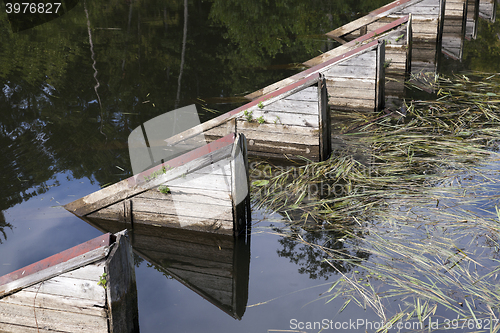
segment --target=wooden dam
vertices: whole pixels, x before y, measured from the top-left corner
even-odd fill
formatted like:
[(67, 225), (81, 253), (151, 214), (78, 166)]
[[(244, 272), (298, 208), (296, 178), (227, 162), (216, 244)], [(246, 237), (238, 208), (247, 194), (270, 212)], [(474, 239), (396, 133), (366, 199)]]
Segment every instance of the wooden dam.
[[(35, 270), (27, 267), (0, 278), (0, 331), (15, 332), (57, 331), (64, 332), (138, 332), (135, 280), (129, 247), (136, 253), (207, 300), (235, 319), (242, 319), (247, 304), (250, 255), (250, 226), (251, 218), (248, 156), (304, 161), (325, 161), (332, 154), (333, 124), (337, 110), (354, 110), (366, 112), (377, 112), (384, 109), (397, 110), (402, 104), (406, 95), (405, 81), (410, 80), (423, 90), (433, 92), (425, 78), (436, 76), (443, 55), (457, 61), (462, 61), (464, 44), (477, 36), (478, 20), (483, 19), (494, 21), (498, 4), (497, 0), (397, 0), (326, 34), (332, 40), (338, 42), (339, 46), (304, 62), (304, 70), (245, 96), (249, 100), (246, 104), (212, 119), (162, 139), (168, 147), (182, 146), (183, 153), (124, 180), (67, 204), (65, 208), (105, 234), (84, 251), (68, 252), (64, 261), (49, 264)], [(126, 307), (114, 302), (113, 290), (125, 290)], [(105, 289), (97, 285), (104, 273), (109, 274), (108, 285), (118, 287)], [(83, 298), (78, 288), (67, 288), (69, 280), (90, 290)], [(117, 232), (129, 229), (129, 235)]]
[(251, 220), (248, 171), (248, 155), (270, 158), (285, 158), (290, 160), (321, 161), (327, 160), (332, 151), (332, 121), (337, 110), (360, 110), (366, 112), (379, 111), (383, 109), (396, 110), (402, 105), (406, 94), (405, 81), (410, 80), (423, 91), (433, 92), (428, 80), (436, 75), (441, 54), (453, 59), (461, 60), (464, 41), (476, 37), (479, 17), (494, 21), (497, 2), (492, 0), (397, 0), (326, 34), (330, 38), (338, 42), (339, 46), (303, 63), (306, 69), (245, 96), (249, 102), (233, 110), (159, 140), (170, 149), (192, 147), (197, 148), (153, 167), (130, 178), (66, 205), (66, 209), (83, 218), (111, 219), (122, 223), (125, 229), (140, 224), (169, 227), (238, 236), (245, 233), (245, 226)]

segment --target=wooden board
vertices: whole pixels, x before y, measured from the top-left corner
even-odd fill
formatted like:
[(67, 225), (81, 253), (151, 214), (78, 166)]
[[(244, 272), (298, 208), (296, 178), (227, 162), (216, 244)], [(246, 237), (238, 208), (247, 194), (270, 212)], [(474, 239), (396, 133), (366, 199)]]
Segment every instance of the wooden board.
[[(107, 234), (21, 269), (27, 274), (19, 278), (16, 272), (0, 278), (3, 282), (10, 281), (3, 285), (4, 297), (0, 298), (0, 331), (5, 332), (101, 332), (138, 332), (138, 316), (134, 269), (131, 257), (131, 248), (126, 238), (124, 232), (118, 234), (114, 243), (115, 236)], [(108, 273), (107, 289), (98, 284), (104, 273)], [(128, 300), (126, 310), (119, 306), (124, 300)], [(45, 277), (40, 282), (32, 284), (41, 277)], [(18, 284), (15, 289), (9, 287), (14, 283)], [(95, 253), (105, 253), (97, 258)], [(129, 270), (124, 269), (124, 264), (128, 265)], [(117, 261), (122, 265), (112, 265)], [(86, 248), (88, 252), (81, 254)], [(18, 286), (24, 286), (19, 290)]]
[(106, 271), (108, 273), (107, 280), (106, 296), (107, 306), (109, 313), (109, 333), (132, 333), (139, 332), (139, 326), (136, 283), (134, 262), (131, 245), (129, 241), (127, 231), (123, 231), (117, 234), (116, 242), (111, 251), (105, 263)]
[(486, 19), (492, 22), (495, 22), (496, 18), (496, 12), (498, 0), (480, 0), (479, 5), (479, 17)]
[[(309, 60), (303, 63), (305, 66), (312, 67), (318, 65), (328, 60), (342, 55), (342, 54), (359, 46), (373, 41), (374, 40), (386, 40), (386, 48), (391, 47), (395, 47), (399, 45), (403, 46), (407, 44), (407, 36), (399, 37), (402, 34), (406, 34), (408, 30), (404, 27), (410, 20), (410, 14), (393, 21), (377, 21), (372, 24), (381, 23), (374, 26), (369, 25), (369, 30), (370, 32), (349, 42)], [(395, 30), (395, 34), (390, 33)]]
[(476, 39), (477, 35), (477, 28), (479, 16), (479, 0), (466, 0), (467, 10), (467, 17), (465, 33), (465, 38), (469, 40), (474, 39)]

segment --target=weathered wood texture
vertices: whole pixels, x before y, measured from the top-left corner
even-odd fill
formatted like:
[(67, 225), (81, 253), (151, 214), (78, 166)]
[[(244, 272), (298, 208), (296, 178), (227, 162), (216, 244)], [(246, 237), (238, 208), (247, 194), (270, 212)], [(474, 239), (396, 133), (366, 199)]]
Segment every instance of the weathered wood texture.
[(114, 236), (108, 234), (96, 238), (92, 240), (69, 249), (33, 264), (29, 265), (4, 276), (0, 277), (0, 298), (23, 289), (42, 281), (46, 280), (74, 269), (97, 261), (107, 256), (109, 250), (108, 247), (111, 243)]
[(330, 107), (334, 109), (354, 109), (377, 110), (382, 109), (384, 102), (385, 68), (384, 69), (385, 53), (385, 43), (382, 41), (359, 53), (354, 57), (350, 57), (333, 65), (328, 66), (324, 66), (323, 73), (325, 75), (329, 99), (328, 100)]
[[(64, 206), (69, 211), (78, 216), (84, 216), (115, 203), (146, 191), (151, 188), (160, 185), (168, 180), (178, 178), (185, 174), (195, 171), (211, 164), (215, 161), (222, 159), (228, 155), (228, 147), (234, 143), (234, 135), (231, 134), (207, 145), (194, 150), (167, 162), (152, 168), (143, 172), (74, 201)], [(154, 172), (159, 172), (162, 176), (148, 180), (145, 178), (151, 176)]]
[(466, 25), (465, 38), (469, 40), (474, 39), (476, 39), (477, 35), (477, 28), (479, 16), (479, 0), (466, 0), (467, 2), (467, 18)]
[(105, 289), (97, 284), (100, 275), (104, 274), (104, 260), (90, 266), (82, 267), (69, 274), (64, 274), (47, 280), (0, 299), (0, 332), (34, 332), (40, 331), (108, 333)]
[(379, 109), (383, 107), (384, 86), (384, 55), (385, 47), (382, 41), (376, 40), (358, 47), (283, 80), (266, 87), (246, 96), (248, 98), (257, 98), (265, 94), (273, 95), (273, 92), (291, 83), (320, 72), (325, 77), (328, 96), (328, 103), (330, 107), (338, 108)]
[(372, 12), (361, 18), (347, 24), (328, 33), (326, 35), (344, 44), (346, 40), (351, 40), (376, 29), (387, 23), (388, 21), (395, 20), (405, 15), (412, 14), (413, 26), (413, 37), (417, 40), (431, 40), (437, 42), (441, 39), (442, 18), (444, 11), (444, 0), (422, 0), (408, 1), (400, 0), (387, 5)]
[[(234, 318), (241, 319), (246, 307), (248, 295), (248, 280), (250, 252), (249, 236), (234, 237), (218, 234), (202, 233), (188, 230), (148, 225), (138, 225), (131, 232), (131, 238), (134, 251), (142, 257), (198, 294)], [(115, 221), (87, 218), (86, 221), (93, 226), (101, 230), (115, 231), (120, 228), (121, 224)]]
[(239, 133), (244, 133), (248, 140), (248, 151), (261, 155), (276, 157), (281, 157), (285, 154), (293, 158), (293, 155), (299, 155), (315, 161), (324, 160), (329, 156), (331, 149), (328, 145), (329, 139), (329, 115), (323, 102), (327, 98), (325, 82), (322, 78), (312, 85), (274, 102), (261, 104), (248, 109), (246, 114), (251, 113), (251, 119), (243, 114), (237, 118), (237, 129)]
[[(132, 228), (139, 224), (147, 224), (226, 234), (229, 235), (238, 234), (243, 230), (250, 215), (249, 209), (248, 170), (245, 136), (239, 134), (236, 140), (232, 133), (232, 142), (222, 147), (216, 146), (216, 150), (200, 157), (189, 160), (175, 168), (171, 168), (170, 161), (163, 163), (164, 169), (154, 168), (161, 171), (152, 179), (147, 178), (154, 171), (149, 170), (134, 178), (138, 183), (144, 176), (149, 180), (127, 188), (128, 183), (134, 183), (129, 179), (113, 185), (117, 192), (102, 190), (79, 200), (78, 204), (69, 204), (82, 215), (91, 217), (116, 220), (123, 223), (123, 227)], [(163, 193), (159, 190), (165, 186), (169, 188), (168, 193)], [(93, 204), (91, 210), (84, 205)]]
[[(131, 265), (131, 270), (126, 271), (122, 268), (108, 263), (117, 261), (130, 264), (130, 257), (122, 257), (124, 251), (131, 251), (130, 245), (118, 237), (118, 243), (111, 245), (105, 244), (86, 253), (78, 255), (62, 263), (54, 264), (40, 271), (34, 272), (27, 276), (16, 280), (19, 283), (23, 282), (24, 287), (0, 299), (0, 332), (7, 332), (98, 332), (139, 332), (138, 324), (131, 329), (126, 329), (133, 317), (129, 315), (119, 323), (111, 317), (110, 324), (115, 326), (108, 326), (108, 309), (113, 313), (109, 300), (114, 298), (106, 297), (106, 291), (123, 290), (117, 283), (121, 283), (125, 280), (133, 278), (133, 287), (135, 291), (135, 274)], [(105, 271), (112, 277), (120, 276), (120, 280), (115, 279), (108, 282), (108, 290), (97, 284)], [(129, 313), (135, 312), (137, 317), (137, 298), (134, 303), (127, 303)], [(31, 281), (37, 281), (43, 275), (43, 280), (34, 284), (23, 281), (31, 276)], [(120, 294), (121, 299), (129, 299), (129, 288), (126, 293)], [(97, 251), (106, 255), (95, 256)], [(46, 265), (51, 261), (41, 260)], [(54, 271), (59, 273), (54, 277)], [(104, 238), (98, 237), (99, 242)]]
[(137, 293), (134, 264), (132, 250), (126, 231), (118, 233), (116, 241), (105, 263), (107, 283), (106, 294), (107, 305), (109, 313), (109, 333), (134, 333), (139, 332)]
[(442, 41), (441, 46), (441, 52), (445, 55), (453, 59), (461, 61), (462, 57), (464, 39), (466, 24), (466, 0), (446, 0), (446, 7)]
[(385, 21), (382, 19), (372, 24), (382, 23), (380, 27), (367, 34), (357, 38), (349, 42), (305, 62), (303, 64), (309, 67), (318, 65), (340, 55), (361, 45), (377, 40), (381, 40), (385, 41), (385, 60), (384, 64), (385, 70), (385, 100), (395, 100), (404, 96), (404, 86), (405, 74), (410, 72), (411, 68), (412, 21), (411, 15), (407, 15), (394, 21), (392, 20)]
[(411, 49), (408, 47), (411, 30), (407, 28), (411, 21), (410, 14), (394, 21), (385, 22), (378, 28), (366, 34), (336, 48), (322, 54), (305, 62), (304, 65), (312, 67), (339, 56), (362, 45), (369, 43), (375, 40), (386, 40), (386, 56), (388, 59), (395, 58), (401, 59), (405, 58), (404, 62), (398, 63), (398, 69), (402, 69), (405, 71), (409, 71), (408, 65), (411, 59), (408, 54)]
[(492, 22), (495, 22), (496, 18), (496, 12), (498, 0), (480, 0), (479, 5), (479, 17), (486, 19)]
[[(252, 101), (240, 107), (178, 134), (166, 140), (167, 144), (177, 144), (194, 136), (204, 133), (205, 137), (211, 140), (219, 137), (228, 131), (252, 135), (252, 132), (246, 133), (246, 128), (237, 127), (238, 119), (246, 119), (245, 114), (262, 108), (258, 106), (266, 106), (282, 100), (301, 91), (306, 88), (316, 86), (319, 94), (319, 90), (323, 89), (322, 78), (320, 74), (312, 72), (303, 77), (293, 77), (284, 84), (276, 87), (268, 91), (260, 90)], [(279, 142), (273, 141), (268, 145), (269, 149), (264, 151), (259, 147), (253, 147), (249, 139), (248, 149), (249, 153), (260, 155), (278, 157), (282, 158), (284, 154), (294, 155), (298, 153), (312, 159), (326, 159), (330, 152), (326, 150), (328, 144), (319, 143), (322, 131), (316, 132), (313, 131), (316, 141), (315, 145), (320, 146), (319, 153), (313, 153), (311, 148), (307, 153), (308, 147), (298, 147), (292, 143), (287, 148), (287, 142)], [(299, 114), (308, 114), (308, 108), (307, 101), (297, 100), (294, 104), (305, 111), (294, 109), (287, 110), (283, 116), (276, 114), (273, 119), (263, 118), (263, 125), (272, 125), (286, 132), (286, 128), (290, 125), (304, 125), (310, 127), (303, 121), (305, 117)], [(324, 117), (317, 117), (322, 121), (318, 124), (321, 129), (327, 130), (325, 125), (329, 119), (322, 119), (329, 116), (324, 111)], [(277, 117), (290, 120), (291, 124), (283, 124), (279, 122)], [(288, 113), (297, 113), (299, 119), (298, 123)], [(252, 114), (251, 120), (258, 123), (256, 115)], [(275, 144), (280, 144), (282, 149), (276, 149)], [(289, 107), (282, 101), (282, 107), (287, 108)], [(315, 110), (319, 112), (324, 110), (319, 107)], [(323, 105), (320, 101), (316, 100), (316, 104)], [(313, 154), (308, 157), (307, 154)]]

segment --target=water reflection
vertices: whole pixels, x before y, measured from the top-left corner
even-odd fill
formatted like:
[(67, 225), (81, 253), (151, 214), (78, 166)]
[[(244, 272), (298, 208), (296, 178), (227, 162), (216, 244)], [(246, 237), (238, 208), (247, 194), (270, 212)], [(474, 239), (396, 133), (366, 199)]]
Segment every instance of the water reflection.
[(5, 241), (7, 239), (7, 235), (5, 231), (5, 229), (9, 228), (10, 229), (12, 230), (12, 226), (11, 224), (6, 222), (5, 218), (4, 213), (3, 211), (0, 211), (0, 234), (1, 232), (0, 239), (0, 244), (2, 244), (2, 234)]
[[(135, 260), (137, 265), (144, 259), (163, 273), (168, 278), (174, 278), (181, 283), (235, 319), (241, 319), (247, 307), (250, 257), (250, 234), (238, 237), (157, 226), (151, 225), (137, 224), (130, 232), (131, 242), (134, 252), (141, 257)], [(87, 223), (104, 232), (112, 232), (123, 228), (123, 224), (113, 221), (94, 218), (83, 218)]]

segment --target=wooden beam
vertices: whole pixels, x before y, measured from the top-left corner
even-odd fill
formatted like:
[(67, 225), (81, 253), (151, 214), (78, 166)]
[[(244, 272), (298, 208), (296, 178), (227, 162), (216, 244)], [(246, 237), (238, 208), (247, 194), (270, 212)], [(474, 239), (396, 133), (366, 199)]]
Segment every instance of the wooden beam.
[(126, 230), (117, 234), (116, 242), (109, 255), (106, 261), (107, 282), (108, 286), (106, 289), (109, 314), (109, 333), (134, 333), (139, 332), (138, 307), (137, 300), (137, 292), (132, 248), (128, 239), (128, 235)]
[(329, 38), (341, 37), (350, 33), (378, 20), (379, 19), (399, 10), (405, 7), (419, 2), (424, 0), (399, 0), (391, 3), (387, 5), (373, 11), (363, 17), (353, 21), (326, 34)]
[[(108, 233), (98, 237), (69, 249), (32, 264), (0, 277), (0, 297), (2, 297), (9, 289), (8, 285), (14, 281), (22, 279), (28, 283), (34, 284), (35, 282), (31, 283), (31, 281), (35, 281), (43, 278), (46, 274), (51, 275), (54, 270), (44, 271), (50, 268), (57, 267), (57, 269), (62, 269), (66, 271), (73, 269), (77, 267), (71, 265), (78, 265), (79, 260), (72, 260), (99, 248), (106, 247), (113, 243), (114, 237), (112, 234)], [(29, 276), (38, 273), (36, 278), (25, 279), (29, 277)], [(16, 286), (22, 286), (23, 284), (17, 281)], [(98, 251), (99, 255), (101, 255), (102, 251)]]
[(406, 15), (385, 25), (377, 29), (355, 39), (347, 43), (329, 51), (322, 54), (303, 63), (305, 66), (312, 67), (318, 65), (330, 59), (334, 58), (367, 42), (374, 40), (383, 39), (386, 33), (403, 25), (408, 23), (410, 20), (410, 15)]

